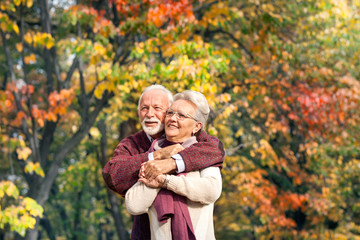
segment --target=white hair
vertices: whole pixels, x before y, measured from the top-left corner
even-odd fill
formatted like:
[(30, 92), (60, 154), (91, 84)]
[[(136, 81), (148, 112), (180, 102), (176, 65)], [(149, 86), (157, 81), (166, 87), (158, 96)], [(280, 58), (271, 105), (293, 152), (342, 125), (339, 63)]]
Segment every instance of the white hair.
[(167, 96), (169, 101), (169, 105), (171, 105), (173, 101), (173, 96), (171, 92), (163, 86), (158, 84), (154, 84), (154, 85), (149, 86), (145, 88), (140, 97), (138, 103), (138, 109), (140, 109), (140, 103), (142, 98), (145, 92), (146, 93), (147, 91), (154, 90), (162, 90)]
[(196, 107), (196, 109), (195, 113), (193, 117), (198, 121), (202, 123), (202, 130), (205, 125), (209, 116), (210, 110), (206, 97), (201, 93), (196, 91), (188, 90), (187, 90), (180, 93), (175, 94), (174, 97), (174, 101), (182, 99), (185, 100), (192, 102)]

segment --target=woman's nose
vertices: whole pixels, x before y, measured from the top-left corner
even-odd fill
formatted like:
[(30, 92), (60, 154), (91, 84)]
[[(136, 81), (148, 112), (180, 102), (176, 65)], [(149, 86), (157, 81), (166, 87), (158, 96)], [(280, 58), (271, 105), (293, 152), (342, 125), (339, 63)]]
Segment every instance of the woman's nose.
[(171, 120), (176, 121), (178, 120), (178, 113), (175, 112), (170, 118)]

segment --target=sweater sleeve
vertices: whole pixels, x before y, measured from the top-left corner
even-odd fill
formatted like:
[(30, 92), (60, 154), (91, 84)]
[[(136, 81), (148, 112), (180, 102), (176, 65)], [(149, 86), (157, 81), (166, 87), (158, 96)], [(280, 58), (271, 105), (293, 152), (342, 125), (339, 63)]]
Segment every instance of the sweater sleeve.
[(218, 167), (209, 167), (200, 171), (200, 177), (194, 177), (186, 176), (182, 175), (178, 176), (171, 175), (169, 182), (166, 188), (178, 194), (186, 197), (190, 200), (195, 202), (199, 202), (203, 204), (209, 204), (214, 202), (220, 197), (222, 189), (222, 180), (220, 170)]
[(139, 170), (142, 163), (148, 161), (148, 152), (141, 149), (148, 149), (150, 146), (145, 146), (143, 147), (137, 142), (135, 137), (129, 137), (122, 140), (118, 145), (115, 150), (112, 158), (105, 166), (102, 171), (103, 177), (106, 184), (110, 189), (124, 196), (127, 190), (137, 182)]
[(160, 190), (160, 188), (153, 188), (147, 187), (144, 183), (138, 182), (130, 188), (126, 193), (125, 197), (125, 201), (126, 207), (129, 213), (133, 215), (138, 215), (142, 214), (147, 213), (149, 209), (153, 203), (157, 195)]
[(216, 166), (221, 168), (224, 160), (225, 155), (225, 151), (223, 145), (219, 139), (213, 136), (208, 135), (202, 130), (197, 138), (198, 142), (185, 149), (179, 153), (182, 157), (184, 161), (185, 165), (185, 172), (188, 172), (203, 169), (212, 166)]

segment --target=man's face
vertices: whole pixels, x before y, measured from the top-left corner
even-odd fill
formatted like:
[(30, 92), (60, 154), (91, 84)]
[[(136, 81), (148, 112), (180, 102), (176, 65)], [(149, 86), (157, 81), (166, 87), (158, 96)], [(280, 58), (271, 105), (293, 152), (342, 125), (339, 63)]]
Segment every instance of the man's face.
[(143, 95), (140, 103), (138, 112), (143, 130), (148, 134), (154, 138), (157, 138), (161, 136), (163, 132), (164, 126), (165, 111), (169, 106), (169, 101), (167, 96), (165, 92), (161, 90), (149, 90)]

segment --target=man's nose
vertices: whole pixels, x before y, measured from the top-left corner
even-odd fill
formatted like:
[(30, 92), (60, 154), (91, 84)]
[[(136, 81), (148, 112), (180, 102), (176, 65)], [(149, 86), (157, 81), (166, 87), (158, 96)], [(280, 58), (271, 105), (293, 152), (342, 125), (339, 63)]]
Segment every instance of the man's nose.
[(154, 116), (155, 110), (154, 108), (150, 107), (149, 106), (148, 112), (147, 110), (146, 116), (151, 118), (152, 117)]

